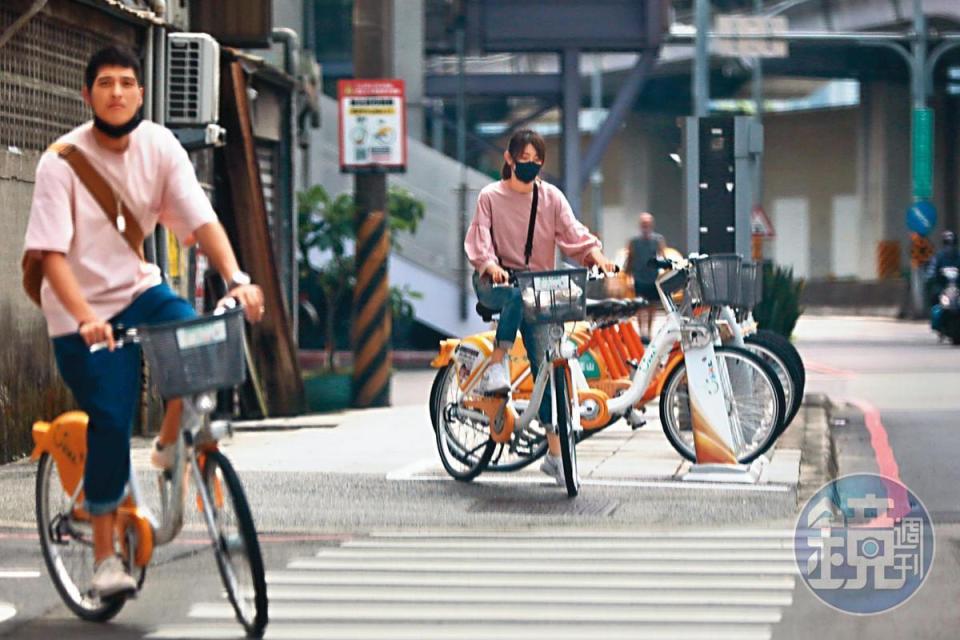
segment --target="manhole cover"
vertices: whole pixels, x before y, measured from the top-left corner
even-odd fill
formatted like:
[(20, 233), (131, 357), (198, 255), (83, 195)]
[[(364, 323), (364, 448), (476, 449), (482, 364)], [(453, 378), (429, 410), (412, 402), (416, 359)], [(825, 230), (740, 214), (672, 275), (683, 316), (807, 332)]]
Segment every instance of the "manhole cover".
[(550, 501), (502, 498), (492, 498), (476, 500), (468, 510), (475, 513), (491, 513), (539, 515), (577, 515), (606, 517), (612, 515), (619, 505), (617, 501), (579, 497), (573, 500)]

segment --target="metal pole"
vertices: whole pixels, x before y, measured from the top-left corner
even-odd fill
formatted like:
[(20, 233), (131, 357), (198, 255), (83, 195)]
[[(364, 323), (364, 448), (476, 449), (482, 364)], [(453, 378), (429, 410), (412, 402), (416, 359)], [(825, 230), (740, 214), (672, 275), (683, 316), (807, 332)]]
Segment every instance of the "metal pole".
[(709, 34), (710, 12), (709, 0), (696, 0), (695, 11), (696, 37), (695, 44), (694, 69), (692, 76), (693, 115), (697, 117), (706, 117), (709, 113)]
[[(603, 221), (603, 174), (599, 166), (590, 174), (591, 192), (591, 207), (593, 214), (594, 232), (598, 237), (602, 237)], [(591, 106), (596, 116), (602, 107), (603, 74), (602, 65), (602, 58), (599, 54), (595, 54), (594, 61), (594, 68), (591, 80)]]
[(465, 29), (461, 19), (455, 34), (457, 54), (457, 121), (456, 140), (457, 160), (460, 166), (460, 182), (458, 190), (459, 237), (461, 241), (459, 245), (459, 268), (460, 302), (459, 311), (461, 320), (467, 320), (468, 304), (468, 266), (465, 250), (461, 239), (466, 238), (467, 228), (466, 138), (466, 98), (465, 69)]
[[(353, 385), (354, 407), (389, 406), (391, 357), (390, 344), (391, 322), (387, 265), (390, 248), (387, 218), (386, 176), (382, 171), (355, 175), (356, 221), (357, 236), (356, 247), (357, 285), (354, 292), (354, 322), (352, 326), (354, 357)], [(353, 55), (355, 78), (384, 78), (391, 67), (388, 58), (388, 0), (355, 0), (353, 18)]]
[[(926, 64), (927, 60), (927, 22), (923, 11), (922, 0), (913, 0), (913, 14), (914, 40), (912, 49), (911, 86), (913, 106), (912, 121), (912, 174), (913, 198), (915, 202), (925, 199), (933, 194), (921, 192), (920, 186), (921, 170), (932, 177), (933, 145), (933, 137), (929, 134), (929, 129), (921, 135), (921, 127), (932, 127), (932, 115), (927, 108)], [(911, 263), (911, 276), (910, 280), (911, 296), (914, 317), (920, 317), (923, 313), (923, 301), (921, 280), (918, 268)], [(928, 180), (924, 179), (925, 186)]]
[[(761, 57), (755, 57), (754, 61), (752, 91), (755, 110), (755, 119), (758, 124), (762, 124), (764, 112), (763, 87), (763, 69)], [(755, 158), (754, 164), (754, 192), (753, 197), (754, 205), (761, 205), (763, 200), (763, 172), (762, 153)], [(754, 9), (756, 14), (760, 15), (763, 10), (763, 0), (754, 0)]]
[(580, 171), (580, 149), (579, 114), (581, 93), (579, 67), (579, 50), (570, 48), (563, 51), (563, 77), (562, 81), (563, 101), (563, 135), (564, 191), (574, 213), (579, 217), (581, 188)]

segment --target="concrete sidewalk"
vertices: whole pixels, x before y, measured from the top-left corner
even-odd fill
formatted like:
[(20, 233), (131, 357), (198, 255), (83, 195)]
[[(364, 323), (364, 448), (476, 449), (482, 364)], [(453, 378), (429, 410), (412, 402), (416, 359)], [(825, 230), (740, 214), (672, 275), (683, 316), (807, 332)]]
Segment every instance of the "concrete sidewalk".
[[(294, 470), (349, 473), (381, 473), (394, 480), (447, 479), (438, 456), (426, 404), (434, 371), (402, 371), (393, 375), (393, 407), (239, 423), (234, 441), (226, 445), (238, 466), (255, 470)], [(577, 448), (579, 469), (585, 481), (599, 483), (677, 483), (691, 468), (674, 450), (662, 432), (656, 403), (647, 407), (648, 424), (634, 432), (622, 420), (582, 442)], [(800, 494), (814, 491), (826, 478), (829, 464), (822, 451), (830, 451), (825, 413), (815, 402), (805, 406), (771, 453), (758, 483)], [(550, 482), (534, 465), (513, 473), (485, 473), (480, 478), (486, 482)], [(812, 487), (800, 489), (801, 482)]]

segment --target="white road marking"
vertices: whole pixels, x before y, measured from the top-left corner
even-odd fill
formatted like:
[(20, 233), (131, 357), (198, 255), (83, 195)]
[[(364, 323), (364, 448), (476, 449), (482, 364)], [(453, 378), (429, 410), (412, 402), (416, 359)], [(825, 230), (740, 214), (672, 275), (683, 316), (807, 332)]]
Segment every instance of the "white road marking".
[(0, 622), (3, 622), (12, 618), (16, 615), (16, 608), (10, 604), (4, 602), (0, 602)]

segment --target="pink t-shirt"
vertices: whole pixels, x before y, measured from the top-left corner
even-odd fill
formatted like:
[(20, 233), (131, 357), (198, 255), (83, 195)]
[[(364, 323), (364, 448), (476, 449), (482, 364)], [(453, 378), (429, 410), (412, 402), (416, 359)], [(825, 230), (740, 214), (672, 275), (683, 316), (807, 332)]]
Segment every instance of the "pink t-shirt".
[[(127, 307), (135, 297), (163, 281), (158, 266), (141, 262), (66, 161), (52, 151), (43, 154), (38, 164), (24, 251), (50, 251), (64, 253), (84, 296), (99, 318), (108, 319)], [(169, 129), (145, 120), (130, 135), (130, 146), (121, 153), (101, 148), (92, 134), (92, 122), (85, 123), (57, 140), (76, 145), (129, 207), (146, 236), (150, 235), (158, 222), (172, 230), (181, 241), (186, 241), (192, 232), (217, 218), (207, 197), (199, 184), (187, 153)], [(41, 304), (51, 337), (77, 332), (77, 321), (60, 302), (45, 279), (41, 289)]]
[[(484, 187), (479, 194), (476, 212), (467, 234), (464, 244), (468, 260), (479, 273), (491, 263), (514, 269), (525, 267), (524, 254), (532, 203), (533, 193), (520, 193), (512, 189), (504, 179)], [(527, 268), (538, 271), (555, 269), (555, 254), (558, 247), (565, 255), (581, 264), (593, 248), (601, 248), (601, 242), (574, 215), (568, 202), (560, 189), (544, 181), (538, 181), (539, 194), (537, 215), (530, 260)]]

